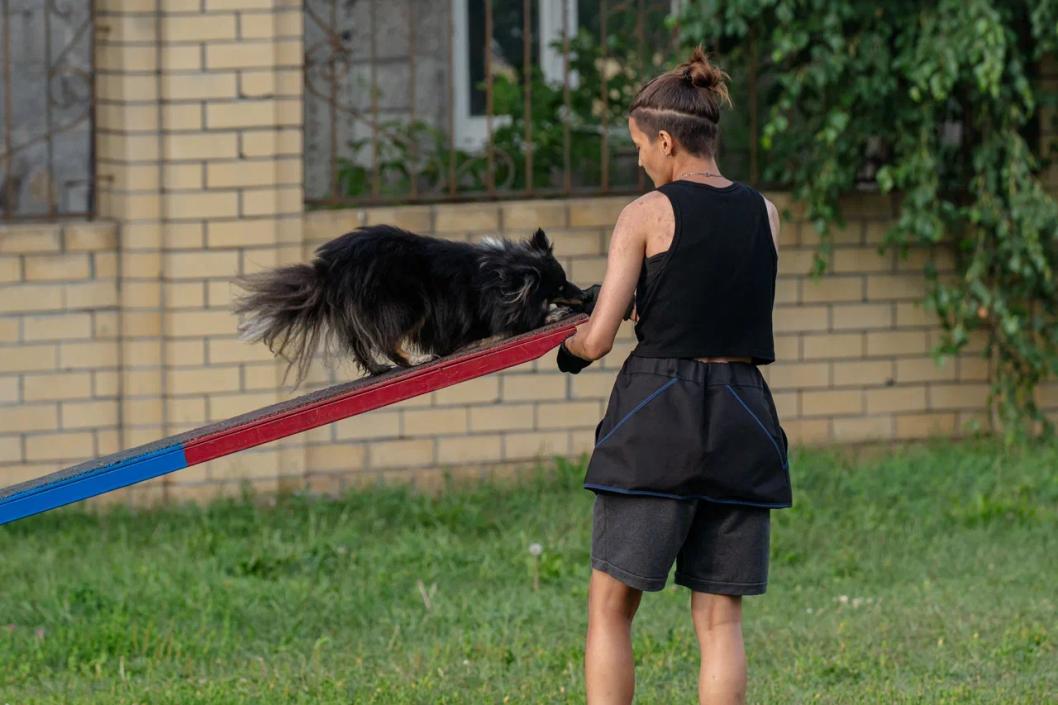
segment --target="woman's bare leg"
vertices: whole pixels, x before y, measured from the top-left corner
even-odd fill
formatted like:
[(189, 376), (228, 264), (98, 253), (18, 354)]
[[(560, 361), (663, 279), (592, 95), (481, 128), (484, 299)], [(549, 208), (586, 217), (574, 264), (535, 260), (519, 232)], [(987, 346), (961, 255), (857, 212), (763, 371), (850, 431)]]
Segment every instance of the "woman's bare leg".
[(713, 594), (691, 591), (691, 610), (701, 653), (701, 662), (698, 693), (700, 705), (743, 705), (745, 701), (746, 683), (746, 660), (741, 628), (741, 596)]
[(606, 573), (592, 567), (588, 601), (588, 624), (585, 654), (585, 680), (588, 705), (630, 705), (634, 690), (634, 663), (631, 640), (631, 625), (643, 592), (627, 585)]

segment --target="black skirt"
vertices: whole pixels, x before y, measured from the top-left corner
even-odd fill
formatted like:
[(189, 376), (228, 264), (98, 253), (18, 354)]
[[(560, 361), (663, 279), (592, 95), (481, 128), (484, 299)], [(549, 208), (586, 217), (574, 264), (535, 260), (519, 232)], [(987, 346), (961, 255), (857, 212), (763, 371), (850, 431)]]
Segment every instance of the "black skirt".
[(793, 506), (788, 467), (788, 439), (780, 423), (771, 392), (757, 366), (746, 362), (704, 362), (689, 358), (658, 358), (629, 355), (616, 377), (605, 415), (596, 428), (594, 446), (584, 480), (583, 488), (598, 492), (644, 495), (778, 508)]

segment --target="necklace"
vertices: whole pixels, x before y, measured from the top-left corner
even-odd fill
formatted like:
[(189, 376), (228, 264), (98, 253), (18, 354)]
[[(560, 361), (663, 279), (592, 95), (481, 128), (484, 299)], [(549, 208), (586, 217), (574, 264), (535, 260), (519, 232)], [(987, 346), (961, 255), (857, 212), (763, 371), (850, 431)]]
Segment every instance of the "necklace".
[(722, 177), (722, 174), (705, 171), (695, 172), (686, 172), (678, 176), (676, 180), (681, 179), (686, 176), (693, 175), (711, 176)]

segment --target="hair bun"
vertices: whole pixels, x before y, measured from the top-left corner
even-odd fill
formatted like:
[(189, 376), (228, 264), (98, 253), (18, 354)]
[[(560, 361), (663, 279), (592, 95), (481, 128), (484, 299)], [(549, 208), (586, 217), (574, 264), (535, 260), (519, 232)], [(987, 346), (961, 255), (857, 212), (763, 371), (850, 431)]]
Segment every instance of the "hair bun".
[(694, 50), (689, 60), (678, 68), (684, 81), (696, 87), (716, 92), (721, 101), (730, 104), (727, 88), (725, 83), (730, 77), (726, 72), (712, 64), (702, 46), (698, 45)]

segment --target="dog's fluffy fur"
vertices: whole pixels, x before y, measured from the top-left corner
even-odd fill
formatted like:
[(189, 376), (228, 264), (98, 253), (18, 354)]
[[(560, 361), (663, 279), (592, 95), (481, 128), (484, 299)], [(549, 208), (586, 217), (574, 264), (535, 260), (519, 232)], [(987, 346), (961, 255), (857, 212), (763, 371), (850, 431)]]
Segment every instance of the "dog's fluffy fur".
[(297, 371), (296, 387), (304, 380), (314, 353), (322, 342), (325, 353), (352, 357), (367, 373), (378, 374), (393, 367), (376, 359), (377, 354), (397, 366), (408, 367), (416, 363), (408, 359), (407, 343), (430, 357), (445, 356), (476, 341), (526, 332), (545, 324), (551, 302), (575, 306), (582, 302), (585, 293), (568, 281), (543, 230), (539, 230), (525, 243), (494, 237), (475, 244), (418, 235), (389, 225), (362, 227), (319, 246), (311, 263), (285, 266), (235, 279), (246, 294), (235, 297), (234, 312), (240, 317), (239, 338), (251, 342), (262, 341)]

